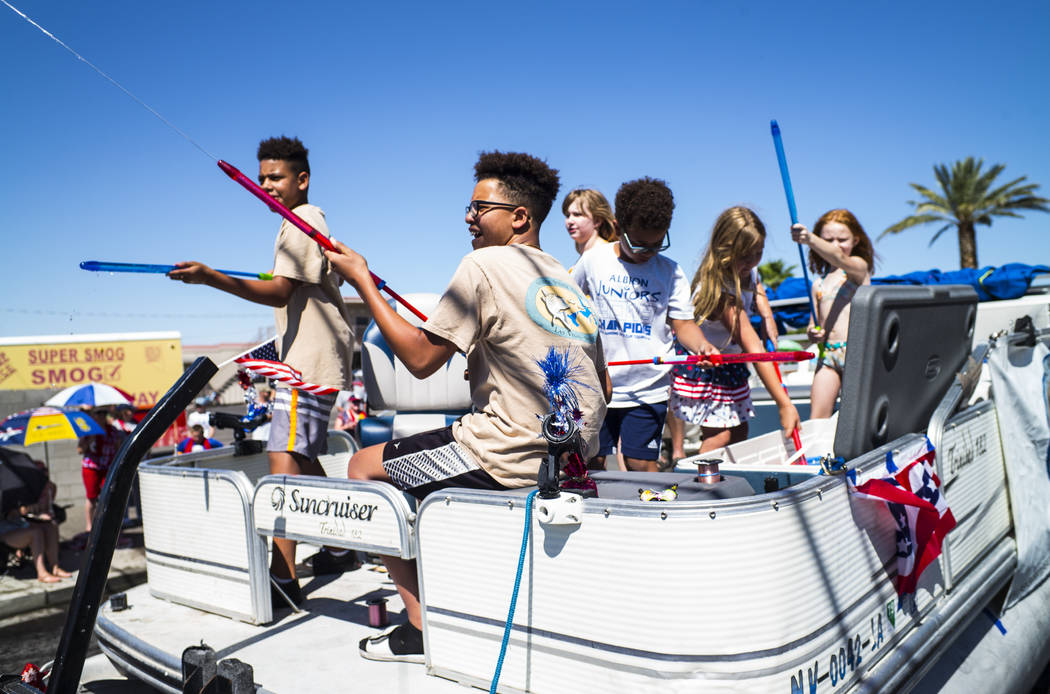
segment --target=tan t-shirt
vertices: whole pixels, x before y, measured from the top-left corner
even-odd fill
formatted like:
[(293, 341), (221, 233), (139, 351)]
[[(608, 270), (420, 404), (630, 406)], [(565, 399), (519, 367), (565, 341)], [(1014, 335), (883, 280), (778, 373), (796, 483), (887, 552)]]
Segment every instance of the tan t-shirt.
[(423, 329), (448, 340), (467, 355), (471, 393), (475, 410), (452, 425), (454, 440), (471, 452), (483, 469), (501, 484), (512, 487), (535, 485), (539, 467), (548, 447), (541, 435), (541, 417), (549, 412), (549, 403), (544, 390), (544, 376), (537, 363), (545, 357), (550, 347), (570, 348), (570, 362), (578, 366), (576, 392), (583, 415), (581, 426), (587, 457), (597, 451), (599, 431), (607, 409), (597, 373), (606, 367), (592, 306), (557, 260), (542, 251), (522, 244), (474, 250), (463, 259), (448, 287)]
[[(275, 322), (278, 335), (277, 344), (281, 360), (301, 372), (304, 380), (313, 384), (349, 389), (352, 383), (351, 368), (353, 337), (350, 318), (339, 291), (340, 277), (334, 272), (317, 243), (288, 221), (284, 221), (275, 242), (274, 274), (303, 282), (293, 292), (286, 306), (275, 308)], [(295, 208), (294, 212), (326, 237), (329, 233), (322, 209), (305, 203)]]

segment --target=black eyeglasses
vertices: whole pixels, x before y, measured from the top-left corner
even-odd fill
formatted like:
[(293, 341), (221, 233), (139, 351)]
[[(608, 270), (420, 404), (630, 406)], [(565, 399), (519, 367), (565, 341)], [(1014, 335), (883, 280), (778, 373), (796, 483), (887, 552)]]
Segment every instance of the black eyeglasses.
[(523, 206), (518, 204), (481, 200), (472, 200), (465, 208), (466, 214), (473, 218), (477, 219), (483, 212), (482, 208), (487, 208), (485, 211), (489, 209), (508, 209), (512, 210)]
[(634, 253), (657, 253), (668, 249), (670, 245), (669, 230), (665, 235), (661, 243), (653, 246), (637, 245), (631, 242), (626, 232), (621, 233), (621, 238), (628, 250)]

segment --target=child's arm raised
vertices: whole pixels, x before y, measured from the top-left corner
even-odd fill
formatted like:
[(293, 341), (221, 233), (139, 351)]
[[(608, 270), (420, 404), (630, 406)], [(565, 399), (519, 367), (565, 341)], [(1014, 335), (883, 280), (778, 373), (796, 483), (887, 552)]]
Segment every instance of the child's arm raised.
[[(798, 413), (776, 375), (772, 362), (756, 362), (754, 365), (762, 383), (778, 407), (781, 426), (785, 437), (790, 437), (794, 431), (800, 427), (800, 418)], [(760, 353), (765, 352), (762, 342), (745, 315), (734, 306), (730, 305), (723, 312), (723, 322), (730, 331), (740, 332), (736, 340), (746, 353)]]
[(434, 373), (456, 353), (457, 349), (451, 342), (412, 325), (392, 308), (381, 295), (373, 280), (365, 259), (338, 241), (333, 241), (339, 253), (325, 250), (325, 255), (336, 271), (354, 287), (371, 312), (376, 323), (387, 342), (396, 355), (416, 378), (423, 379)]
[(858, 285), (864, 284), (869, 276), (869, 269), (866, 261), (859, 256), (847, 255), (836, 245), (811, 232), (805, 225), (796, 224), (791, 227), (792, 240), (809, 246), (832, 265), (843, 270), (850, 281)]
[(229, 276), (202, 263), (192, 262), (175, 263), (175, 268), (166, 274), (169, 278), (189, 284), (203, 284), (251, 301), (257, 303), (273, 307), (282, 307), (287, 305), (292, 293), (302, 282), (278, 275), (274, 276), (272, 280), (255, 280)]

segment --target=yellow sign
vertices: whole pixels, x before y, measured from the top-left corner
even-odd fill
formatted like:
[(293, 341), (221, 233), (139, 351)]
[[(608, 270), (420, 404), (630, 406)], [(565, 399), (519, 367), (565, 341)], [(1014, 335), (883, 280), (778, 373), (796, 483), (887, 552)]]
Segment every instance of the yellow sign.
[(132, 394), (137, 407), (152, 407), (183, 373), (180, 334), (176, 332), (144, 333), (56, 336), (0, 339), (0, 390), (30, 390), (59, 389), (74, 385), (96, 382), (114, 386)]

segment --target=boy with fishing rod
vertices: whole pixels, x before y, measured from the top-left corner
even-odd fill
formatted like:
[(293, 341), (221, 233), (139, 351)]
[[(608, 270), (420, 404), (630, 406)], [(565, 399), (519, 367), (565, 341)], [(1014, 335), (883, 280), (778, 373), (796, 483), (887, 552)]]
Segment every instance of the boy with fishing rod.
[[(678, 264), (660, 253), (670, 246), (669, 232), (674, 206), (673, 194), (664, 181), (647, 177), (624, 183), (615, 196), (615, 216), (620, 235), (616, 243), (600, 245), (584, 253), (574, 268), (573, 278), (595, 304), (604, 349), (609, 361), (638, 359), (671, 353), (673, 335), (688, 349), (696, 355), (713, 355), (718, 353), (694, 323), (687, 279)], [(657, 471), (660, 443), (666, 415), (670, 381), (669, 367), (653, 362), (614, 367), (610, 372), (614, 392), (601, 433), (601, 447), (590, 465), (603, 470), (606, 456), (615, 452), (618, 442), (629, 470)]]
[[(341, 390), (350, 389), (353, 336), (350, 318), (339, 291), (340, 280), (316, 242), (285, 220), (277, 234), (272, 280), (236, 278), (197, 262), (180, 262), (168, 274), (169, 278), (191, 284), (204, 284), (259, 304), (274, 307), (279, 359), (300, 372), (304, 381)], [(276, 390), (267, 450), (271, 474), (325, 476), (316, 456), (326, 452), (328, 422), (337, 394), (316, 394), (280, 385)], [(308, 152), (299, 139), (282, 136), (261, 141), (257, 152), (260, 186), (271, 197), (290, 209), (325, 236), (329, 236), (323, 211), (307, 201), (310, 179)], [(281, 590), (296, 605), (304, 600), (295, 573), (295, 541), (274, 537), (270, 574)], [(351, 551), (325, 548), (311, 559), (315, 575), (340, 572), (356, 565), (356, 554)], [(285, 602), (278, 592), (270, 591), (275, 607)]]
[[(553, 347), (566, 355), (578, 404), (579, 428), (587, 456), (597, 450), (598, 430), (606, 412), (605, 362), (590, 304), (558, 261), (540, 249), (539, 230), (559, 190), (558, 174), (544, 162), (525, 153), (482, 152), (475, 166), (475, 184), (465, 218), (474, 251), (465, 255), (437, 306), (422, 327), (414, 327), (381, 297), (364, 258), (340, 243), (326, 255), (335, 270), (356, 288), (393, 352), (417, 378), (425, 378), (443, 366), (459, 350), (467, 355), (473, 410), (448, 427), (361, 449), (349, 461), (348, 478), (390, 482), (418, 499), (446, 486), (498, 490), (534, 486), (548, 445), (540, 435), (541, 417), (550, 408), (544, 374), (538, 365)], [(359, 643), (360, 654), (366, 659), (424, 663), (418, 583), (415, 562), (391, 556), (383, 559), (404, 603), (408, 622)]]

